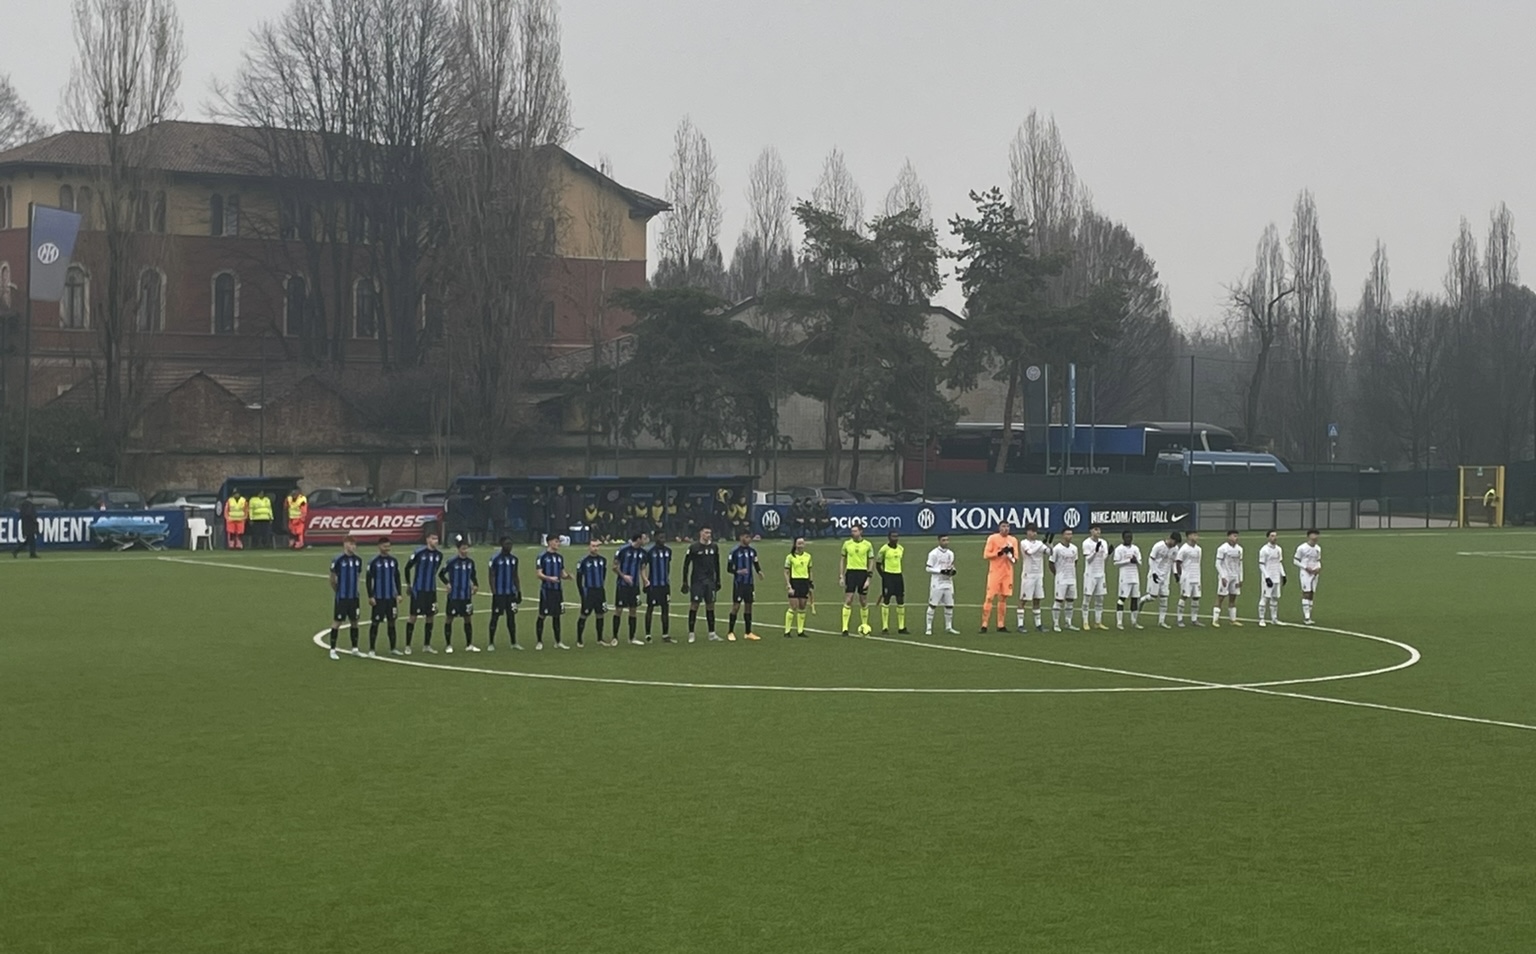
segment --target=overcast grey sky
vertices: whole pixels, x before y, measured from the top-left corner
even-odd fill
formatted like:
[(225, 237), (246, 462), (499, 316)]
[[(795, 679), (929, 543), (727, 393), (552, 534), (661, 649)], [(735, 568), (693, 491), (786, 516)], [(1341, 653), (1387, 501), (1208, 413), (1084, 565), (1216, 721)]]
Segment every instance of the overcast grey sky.
[[(1201, 321), (1219, 312), (1223, 284), (1243, 272), (1266, 222), (1287, 226), (1297, 190), (1313, 189), (1341, 305), (1354, 306), (1376, 238), (1388, 244), (1395, 293), (1438, 289), (1447, 251), (1463, 214), (1481, 236), (1493, 204), (1506, 200), (1520, 228), (1536, 210), (1532, 99), (1536, 86), (1536, 4), (1525, 0), (1285, 0), (1140, 0), (1010, 3), (982, 0), (658, 0), (637, 3), (564, 0), (565, 62), (579, 134), (571, 148), (589, 161), (606, 152), (622, 182), (659, 195), (664, 188), (674, 127), (688, 113), (715, 147), (726, 210), (726, 254), (742, 224), (746, 170), (763, 144), (781, 149), (797, 194), (809, 195), (829, 147), (841, 147), (874, 209), (909, 156), (931, 190), (940, 220), (966, 208), (966, 191), (1006, 183), (1008, 141), (1031, 107), (1055, 114), (1080, 176), (1102, 211), (1127, 225), (1158, 263), (1181, 322)], [(66, 1), (0, 0), (0, 65), (35, 108), (52, 118), (72, 50)], [(201, 118), (211, 78), (230, 74), (252, 25), (281, 11), (287, 0), (180, 0), (189, 51), (183, 100), (188, 118)]]

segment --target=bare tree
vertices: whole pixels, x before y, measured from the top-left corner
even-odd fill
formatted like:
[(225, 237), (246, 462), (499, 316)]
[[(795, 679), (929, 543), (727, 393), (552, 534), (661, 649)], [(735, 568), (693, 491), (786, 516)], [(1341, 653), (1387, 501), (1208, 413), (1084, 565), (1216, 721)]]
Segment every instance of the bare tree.
[(1327, 428), (1334, 412), (1332, 380), (1342, 368), (1338, 316), (1330, 270), (1322, 248), (1316, 203), (1310, 190), (1303, 190), (1296, 200), (1292, 230), (1289, 237), (1291, 299), (1290, 346), (1294, 355), (1287, 434), (1290, 447), (1307, 461), (1323, 460), (1327, 446)]
[(1480, 320), (1485, 298), (1482, 266), (1477, 241), (1467, 220), (1463, 216), (1449, 256), (1444, 285), (1452, 316), (1452, 346), (1451, 373), (1459, 385), (1449, 390), (1447, 399), (1451, 405), (1452, 421), (1451, 435), (1457, 461), (1465, 462), (1475, 455), (1484, 421), (1482, 410), (1483, 395), (1469, 383), (1477, 381), (1481, 375), (1480, 358), (1476, 344), (1480, 335)]
[(1414, 294), (1398, 306), (1388, 306), (1382, 317), (1380, 334), (1372, 344), (1380, 353), (1379, 373), (1372, 377), (1372, 386), (1366, 396), (1376, 412), (1373, 424), (1396, 443), (1394, 459), (1404, 459), (1415, 468), (1427, 463), (1428, 450), (1444, 426), (1447, 417), (1444, 397), (1449, 381), (1452, 317), (1447, 303)]
[(1227, 287), (1229, 318), (1251, 343), (1254, 352), (1253, 369), (1246, 391), (1243, 408), (1244, 439), (1251, 443), (1258, 443), (1260, 431), (1260, 414), (1275, 346), (1288, 336), (1290, 315), (1285, 302), (1295, 291), (1289, 280), (1284, 250), (1276, 227), (1272, 224), (1265, 229), (1257, 246), (1253, 270), (1237, 282)]
[(1172, 406), (1176, 337), (1166, 289), (1149, 254), (1124, 225), (1112, 221), (1089, 207), (1082, 213), (1072, 268), (1081, 270), (1081, 287), (1099, 287), (1114, 282), (1125, 291), (1121, 335), (1094, 365), (1092, 407), (1098, 420), (1156, 419)]
[(888, 216), (895, 215), (910, 208), (917, 209), (919, 214), (919, 224), (930, 227), (933, 223), (932, 202), (930, 192), (918, 175), (913, 163), (908, 158), (900, 169), (895, 183), (885, 196), (884, 214)]
[[(422, 357), (421, 298), (428, 284), (439, 224), (434, 165), (448, 140), (453, 88), (449, 68), (451, 10), (443, 0), (296, 0), (281, 18), (258, 28), (233, 88), (223, 92), (221, 112), (247, 128), (252, 144), (252, 172), (275, 180), (280, 211), (272, 222), (252, 215), (248, 225), (284, 242), (291, 268), (306, 281), (302, 316), (289, 316), (309, 358), (341, 363), (352, 338), (374, 339), (385, 366), (414, 366)], [(358, 281), (373, 285), (373, 294), (358, 293)]]
[(181, 26), (172, 0), (74, 0), (73, 23), (76, 52), (63, 102), (64, 117), (78, 128), (100, 135), (100, 163), (95, 167), (92, 206), (84, 210), (94, 226), (90, 241), (98, 243), (100, 273), (92, 276), (91, 320), (96, 340), (95, 366), (99, 411), (119, 466), (124, 445), (138, 414), (154, 332), (158, 331), (164, 299), (163, 259), (167, 240), (149, 228), (158, 144), (156, 125), (176, 115), (184, 50)]
[[(1071, 160), (1054, 118), (1043, 118), (1033, 109), (1016, 133), (1009, 150), (1010, 180), (1010, 197), (1014, 206), (1031, 226), (1036, 253), (1039, 257), (1070, 252), (1074, 242), (1079, 217), (1083, 207), (1081, 188)], [(1070, 294), (1068, 283), (1072, 280), (1065, 274), (1052, 285), (1053, 294), (1063, 302)]]
[(1531, 371), (1536, 355), (1536, 317), (1532, 308), (1532, 293), (1519, 285), (1519, 243), (1514, 231), (1513, 217), (1506, 204), (1502, 203), (1490, 214), (1488, 235), (1484, 247), (1484, 286), (1486, 294), (1479, 339), (1485, 373), (1477, 383), (1478, 390), (1495, 398), (1484, 404), (1489, 434), (1483, 450), (1494, 462), (1507, 463), (1517, 459), (1525, 444), (1531, 413)]
[(1372, 254), (1369, 274), (1362, 288), (1360, 303), (1354, 314), (1350, 330), (1351, 362), (1350, 385), (1353, 389), (1351, 438), (1356, 447), (1362, 448), (1371, 459), (1383, 460), (1394, 459), (1399, 450), (1397, 441), (1386, 426), (1385, 418), (1391, 411), (1385, 397), (1388, 371), (1386, 338), (1393, 306), (1388, 255), (1385, 247), (1379, 239)]
[(7, 74), (0, 74), (0, 151), (42, 138), (49, 134), (49, 127), (38, 119), (16, 91)]
[(822, 174), (812, 193), (811, 204), (816, 208), (834, 213), (848, 230), (857, 232), (864, 229), (864, 196), (846, 163), (844, 154), (835, 147), (825, 159)]
[(569, 99), (561, 66), (559, 21), (554, 0), (460, 0), (455, 26), (456, 137), (443, 174), (446, 227), (441, 291), (457, 414), (475, 449), (477, 470), (486, 467), (495, 450), (508, 446), (526, 424), (519, 416), (519, 399), (544, 351), (542, 322), (548, 310), (547, 273), (555, 249), (549, 239), (559, 229), (558, 149), (572, 134)]
[(798, 279), (795, 257), (792, 218), (792, 197), (783, 160), (775, 148), (766, 146), (752, 165), (746, 191), (748, 218), (734, 250), (730, 270), (730, 298), (739, 301), (774, 290), (788, 290), (795, 287)]
[(704, 288), (718, 294), (725, 294), (723, 257), (719, 243), (723, 216), (717, 176), (717, 164), (708, 141), (686, 116), (680, 123), (674, 137), (673, 167), (668, 180), (666, 197), (672, 208), (665, 218), (658, 241), (658, 261), (654, 282), (659, 286), (690, 286)]

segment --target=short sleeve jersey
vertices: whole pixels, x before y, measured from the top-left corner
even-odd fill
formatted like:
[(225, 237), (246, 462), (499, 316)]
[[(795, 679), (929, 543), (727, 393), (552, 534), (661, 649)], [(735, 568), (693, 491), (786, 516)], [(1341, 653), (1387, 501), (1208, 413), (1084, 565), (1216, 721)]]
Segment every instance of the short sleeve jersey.
[(857, 541), (850, 539), (843, 541), (842, 552), (846, 569), (852, 571), (868, 571), (874, 551), (873, 545), (867, 540), (862, 539)]
[(880, 548), (877, 554), (878, 567), (883, 575), (901, 575), (904, 555), (904, 546), (900, 544), (893, 546), (888, 543)]
[(796, 554), (792, 552), (786, 556), (785, 565), (790, 574), (791, 579), (809, 579), (812, 567), (812, 555), (808, 552)]

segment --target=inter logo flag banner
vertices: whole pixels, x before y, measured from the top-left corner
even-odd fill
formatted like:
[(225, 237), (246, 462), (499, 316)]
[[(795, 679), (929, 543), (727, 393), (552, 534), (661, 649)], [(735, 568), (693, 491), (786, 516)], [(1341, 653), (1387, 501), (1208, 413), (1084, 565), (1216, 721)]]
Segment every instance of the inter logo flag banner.
[(81, 222), (79, 214), (51, 207), (34, 206), (30, 232), (29, 296), (32, 301), (57, 302), (61, 300), (65, 287), (67, 274)]

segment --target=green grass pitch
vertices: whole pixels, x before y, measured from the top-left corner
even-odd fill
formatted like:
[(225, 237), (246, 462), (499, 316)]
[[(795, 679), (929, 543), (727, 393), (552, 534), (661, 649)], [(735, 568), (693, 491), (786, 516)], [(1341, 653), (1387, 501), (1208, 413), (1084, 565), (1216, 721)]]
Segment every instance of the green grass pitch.
[[(958, 637), (921, 637), (925, 581), (917, 573), (906, 639), (782, 638), (781, 543), (762, 545), (769, 579), (753, 642), (416, 657), (444, 669), (326, 657), (311, 639), (328, 622), (327, 551), (275, 553), (102, 556), (59, 553), (0, 564), (0, 951), (9, 952), (936, 952), (1510, 952), (1536, 950), (1536, 827), (1529, 807), (1536, 776), (1536, 640), (1531, 621), (1536, 534), (1473, 532), (1329, 534), (1317, 617), (1323, 627), (977, 636), (981, 541), (960, 538)], [(821, 633), (837, 630), (834, 544), (817, 544)], [(1423, 653), (1417, 664), (1378, 676), (1252, 689), (1229, 688), (1398, 667), (1411, 651), (1350, 633), (1389, 638)], [(796, 687), (998, 692), (802, 692)], [(930, 544), (908, 538), (909, 579)], [(483, 597), (474, 624), (482, 646), (488, 621)], [(616, 682), (509, 677), (511, 671)], [(661, 682), (783, 689), (658, 687)], [(523, 611), (519, 636), (531, 643), (532, 612)], [(1282, 615), (1300, 618), (1293, 587)]]

